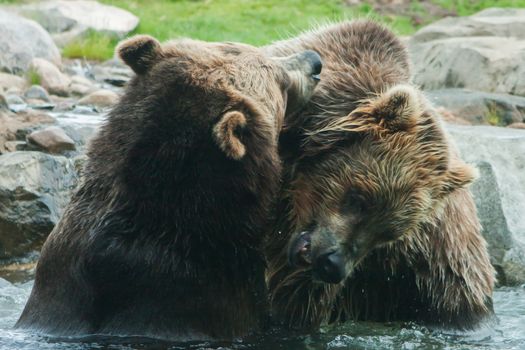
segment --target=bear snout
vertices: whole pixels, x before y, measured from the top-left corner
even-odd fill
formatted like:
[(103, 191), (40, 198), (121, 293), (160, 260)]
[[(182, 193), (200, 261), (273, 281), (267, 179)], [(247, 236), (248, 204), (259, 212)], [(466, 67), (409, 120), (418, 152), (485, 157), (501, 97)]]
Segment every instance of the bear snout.
[(311, 76), (314, 80), (319, 81), (320, 79), (320, 74), (322, 70), (323, 65), (322, 62), (320, 55), (316, 52), (315, 51), (307, 50), (302, 54), (305, 60), (309, 63)]
[(319, 254), (313, 261), (313, 277), (327, 283), (338, 284), (347, 276), (345, 260), (343, 254), (338, 250), (332, 250)]

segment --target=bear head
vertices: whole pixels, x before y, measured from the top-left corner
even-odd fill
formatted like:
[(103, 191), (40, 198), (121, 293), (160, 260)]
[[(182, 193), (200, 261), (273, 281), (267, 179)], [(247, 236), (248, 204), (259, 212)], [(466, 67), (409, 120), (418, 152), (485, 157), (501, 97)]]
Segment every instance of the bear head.
[(411, 86), (397, 85), (369, 100), (364, 101), (348, 116), (328, 121), (323, 127), (307, 133), (303, 146), (303, 155), (294, 166), (290, 192), (294, 226), (294, 233), (289, 243), (288, 254), (290, 261), (305, 268), (311, 268), (315, 279), (330, 283), (338, 283), (345, 280), (365, 256), (373, 249), (416, 234), (422, 225), (431, 224), (440, 210), (440, 206), (449, 193), (472, 182), (475, 177), (475, 169), (451, 157), (448, 141), (438, 121), (418, 91)]
[(132, 83), (134, 92), (142, 92), (133, 96), (136, 109), (151, 108), (146, 113), (155, 118), (158, 127), (165, 131), (173, 126), (173, 130), (185, 130), (186, 136), (199, 128), (199, 133), (208, 129), (220, 150), (230, 159), (240, 160), (249, 152), (257, 153), (260, 143), (275, 143), (286, 113), (291, 114), (308, 101), (318, 80), (322, 65), (319, 55), (310, 50), (285, 58), (265, 57), (259, 49), (248, 45), (233, 43), (211, 43), (186, 39), (171, 41), (161, 45), (155, 38), (145, 35), (138, 35), (122, 42), (117, 48), (118, 55), (138, 76)]

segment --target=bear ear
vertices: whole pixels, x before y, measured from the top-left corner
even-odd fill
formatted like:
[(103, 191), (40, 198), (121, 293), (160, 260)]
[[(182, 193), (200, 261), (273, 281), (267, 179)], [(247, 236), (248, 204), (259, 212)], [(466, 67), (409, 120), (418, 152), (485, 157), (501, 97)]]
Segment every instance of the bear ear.
[(443, 194), (446, 195), (458, 189), (463, 188), (470, 184), (477, 179), (479, 175), (478, 171), (475, 167), (462, 163), (460, 163), (451, 168), (446, 172), (444, 182), (443, 190)]
[(137, 74), (143, 74), (149, 70), (160, 56), (161, 52), (161, 47), (159, 42), (153, 37), (146, 35), (137, 35), (133, 37), (125, 40), (117, 46), (116, 51), (119, 57)]
[(243, 158), (246, 153), (246, 148), (240, 139), (239, 132), (243, 130), (247, 125), (247, 121), (245, 115), (238, 111), (231, 111), (224, 114), (213, 128), (213, 136), (219, 147), (227, 156), (235, 160), (239, 160)]
[(387, 130), (396, 131), (408, 130), (417, 124), (418, 118), (422, 115), (423, 111), (422, 101), (418, 92), (414, 87), (407, 85), (395, 85), (377, 98), (370, 101), (362, 107), (358, 108), (355, 112), (369, 115), (375, 119), (379, 126)]

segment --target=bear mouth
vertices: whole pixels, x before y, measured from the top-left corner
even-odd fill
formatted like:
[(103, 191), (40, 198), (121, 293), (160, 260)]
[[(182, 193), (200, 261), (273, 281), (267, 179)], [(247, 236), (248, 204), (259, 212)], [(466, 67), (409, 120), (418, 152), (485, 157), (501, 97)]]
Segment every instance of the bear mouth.
[(288, 256), (290, 265), (295, 266), (307, 266), (311, 265), (311, 234), (305, 231), (298, 234), (291, 244), (289, 248)]

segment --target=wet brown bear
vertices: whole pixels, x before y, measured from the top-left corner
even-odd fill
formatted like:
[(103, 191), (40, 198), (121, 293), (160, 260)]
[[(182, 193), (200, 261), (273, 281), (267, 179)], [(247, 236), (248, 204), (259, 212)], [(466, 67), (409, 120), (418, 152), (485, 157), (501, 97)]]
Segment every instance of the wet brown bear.
[(322, 322), (352, 320), (371, 320), (380, 321), (413, 320), (446, 327), (472, 328), (492, 313), (492, 295), (494, 276), (471, 194), (466, 187), (474, 178), (475, 171), (458, 158), (434, 112), (417, 89), (409, 85), (409, 64), (405, 48), (391, 32), (372, 22), (360, 21), (329, 26), (265, 48), (273, 55), (287, 55), (301, 50), (315, 48), (321, 55), (324, 65), (321, 82), (305, 110), (287, 125), (281, 137), (281, 152), (285, 159), (285, 174), (274, 232), (270, 237), (268, 249), (269, 267), (268, 279), (273, 312), (277, 320), (292, 328), (317, 328)]
[(286, 109), (291, 112), (307, 99), (315, 86), (320, 68), (320, 58), (315, 52), (303, 52), (287, 58), (271, 59), (263, 55), (260, 50), (246, 45), (179, 40), (162, 44), (150, 36), (138, 36), (123, 42), (117, 49), (120, 56), (136, 73), (120, 102), (110, 114), (108, 120), (90, 146), (83, 180), (61, 220), (43, 247), (31, 296), (16, 326), (47, 334), (73, 336), (86, 334), (133, 335), (182, 340), (189, 339), (229, 339), (259, 330), (267, 317), (267, 297), (264, 276), (264, 263), (261, 245), (269, 207), (278, 187), (280, 166), (277, 150), (277, 139)]

